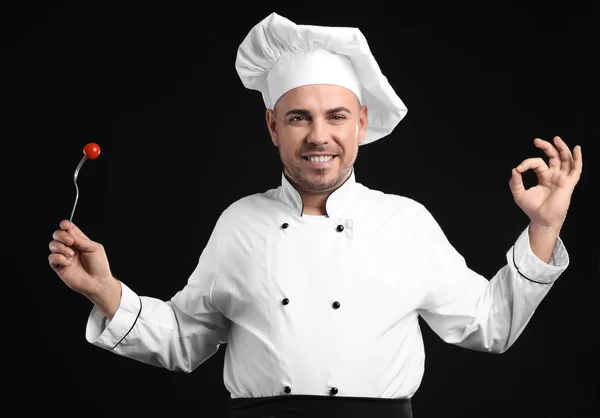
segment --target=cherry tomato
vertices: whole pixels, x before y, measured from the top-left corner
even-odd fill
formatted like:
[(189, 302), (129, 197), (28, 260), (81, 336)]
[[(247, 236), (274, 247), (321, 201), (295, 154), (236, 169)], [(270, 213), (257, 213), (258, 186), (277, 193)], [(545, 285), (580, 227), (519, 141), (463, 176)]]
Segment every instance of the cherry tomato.
[(89, 158), (89, 159), (94, 160), (99, 157), (100, 151), (101, 151), (99, 146), (95, 143), (87, 143), (83, 149), (84, 154)]

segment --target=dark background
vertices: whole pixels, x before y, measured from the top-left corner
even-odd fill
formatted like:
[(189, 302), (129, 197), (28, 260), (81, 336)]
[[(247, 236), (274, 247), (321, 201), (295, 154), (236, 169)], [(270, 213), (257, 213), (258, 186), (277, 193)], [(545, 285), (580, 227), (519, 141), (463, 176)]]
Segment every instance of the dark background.
[(391, 136), (361, 148), (356, 166), (357, 181), (372, 188), (412, 197), (427, 206), (472, 268), (490, 278), (505, 262), (505, 254), (528, 221), (513, 201), (508, 186), (511, 168), (527, 157), (543, 155), (531, 144), (535, 137), (549, 139), (558, 134), (571, 146), (582, 144), (585, 166), (561, 234), (572, 260), (514, 346), (502, 356), (474, 352), (445, 344), (424, 325), (427, 360), (423, 384), (413, 399), (414, 417), (589, 417), (598, 415), (598, 289), (599, 277), (597, 144), (600, 137), (598, 125), (598, 10), (594, 3), (561, 2), (554, 10), (549, 5), (497, 3), (473, 6), (400, 3), (309, 2), (278, 5), (222, 2), (189, 7), (127, 3), (73, 3), (43, 7), (26, 4), (4, 10), (5, 50), (5, 142), (5, 207), (17, 210), (7, 221), (8, 266), (18, 261), (18, 268), (7, 274), (7, 331), (9, 396), (20, 416), (39, 409), (60, 417), (102, 414), (116, 416), (177, 415), (226, 417), (228, 395), (222, 380), (224, 346), (191, 374), (167, 371), (117, 356), (86, 343), (84, 330), (91, 302), (68, 289), (47, 265), (48, 243), (60, 220), (69, 217), (75, 194), (72, 175), (87, 142), (96, 142), (103, 148), (99, 159), (84, 163), (79, 178), (80, 196), (74, 220), (92, 238), (105, 245), (114, 273), (140, 294), (168, 299), (185, 284), (221, 211), (239, 197), (279, 186), (281, 171), (280, 159), (268, 136), (260, 93), (244, 89), (233, 67), (237, 47), (253, 25), (274, 10), (298, 23), (361, 27), (384, 73), (410, 110)]

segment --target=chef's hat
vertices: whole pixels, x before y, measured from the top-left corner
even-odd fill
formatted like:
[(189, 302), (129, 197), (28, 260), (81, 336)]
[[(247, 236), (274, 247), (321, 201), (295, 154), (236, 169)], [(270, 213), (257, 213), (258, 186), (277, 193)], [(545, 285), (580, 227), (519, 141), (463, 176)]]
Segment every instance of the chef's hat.
[(365, 37), (358, 28), (299, 25), (273, 12), (252, 28), (238, 48), (236, 60), (236, 69), (241, 80), (246, 88), (261, 92), (267, 109), (272, 109), (279, 98), (288, 91), (299, 86), (314, 84), (333, 84), (342, 86), (354, 92), (359, 99), (360, 103), (368, 107), (367, 133), (362, 145), (372, 142), (389, 134), (407, 113), (407, 108), (395, 92), (381, 70), (370, 50)]

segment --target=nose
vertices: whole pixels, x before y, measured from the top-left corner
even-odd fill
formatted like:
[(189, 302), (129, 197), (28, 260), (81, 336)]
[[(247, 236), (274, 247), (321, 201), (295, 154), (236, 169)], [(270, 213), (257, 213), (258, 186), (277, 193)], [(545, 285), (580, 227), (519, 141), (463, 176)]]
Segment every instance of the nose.
[(326, 144), (329, 142), (330, 133), (329, 133), (327, 124), (326, 122), (316, 118), (311, 122), (311, 128), (308, 134), (307, 138), (307, 142), (317, 145)]

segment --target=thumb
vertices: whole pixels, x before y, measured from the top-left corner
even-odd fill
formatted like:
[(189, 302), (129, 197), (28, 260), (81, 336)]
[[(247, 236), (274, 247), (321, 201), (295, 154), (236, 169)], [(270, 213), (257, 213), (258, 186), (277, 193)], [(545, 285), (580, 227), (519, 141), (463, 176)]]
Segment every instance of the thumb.
[(82, 237), (89, 239), (81, 230), (77, 225), (72, 222), (68, 220), (62, 220), (59, 225), (61, 229), (67, 231), (67, 232), (75, 237), (79, 236)]
[(90, 252), (95, 250), (98, 244), (90, 239), (80, 230), (78, 226), (71, 222), (67, 220), (63, 220), (60, 224), (61, 229), (66, 230), (74, 239), (74, 243), (70, 246), (81, 251), (86, 252)]
[(509, 180), (509, 186), (512, 194), (515, 200), (518, 200), (525, 192), (525, 188), (522, 180), (522, 176), (517, 169), (513, 168), (511, 172), (511, 177)]

